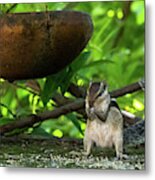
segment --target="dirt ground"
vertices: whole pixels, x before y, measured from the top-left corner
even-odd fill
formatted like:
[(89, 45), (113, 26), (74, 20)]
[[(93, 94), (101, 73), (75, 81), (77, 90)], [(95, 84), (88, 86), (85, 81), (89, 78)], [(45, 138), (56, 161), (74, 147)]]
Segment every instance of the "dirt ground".
[(33, 137), (29, 136), (25, 137), (20, 137), (16, 136), (18, 137), (1, 138), (0, 147), (0, 167), (24, 167), (47, 168), (62, 168), (95, 169), (106, 169), (129, 170), (145, 170), (145, 148), (144, 144), (138, 145), (125, 145), (124, 149), (126, 154), (128, 155), (128, 158), (124, 160), (117, 160), (115, 157), (115, 153), (114, 149), (106, 149), (94, 148), (92, 154), (87, 158), (83, 153), (83, 145), (82, 140), (70, 139), (47, 138), (43, 137)]

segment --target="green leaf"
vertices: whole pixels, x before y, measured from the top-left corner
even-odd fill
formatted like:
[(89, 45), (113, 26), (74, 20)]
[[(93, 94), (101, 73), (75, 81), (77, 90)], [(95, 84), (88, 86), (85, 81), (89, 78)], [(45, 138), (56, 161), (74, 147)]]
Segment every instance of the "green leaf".
[(84, 52), (79, 55), (75, 60), (75, 62), (74, 60), (70, 66), (73, 71), (76, 72), (82, 68), (83, 68), (89, 58), (91, 54), (91, 52), (90, 51)]
[(13, 119), (12, 118), (2, 117), (0, 119), (0, 126), (13, 122)]
[(75, 114), (67, 114), (66, 117), (72, 121), (72, 122), (82, 135), (83, 135), (83, 130), (82, 132), (81, 126)]
[(118, 31), (121, 27), (121, 25), (117, 27), (112, 30), (106, 37), (103, 41), (101, 45), (102, 48), (106, 47), (106, 44), (108, 44), (109, 40), (110, 42), (112, 38), (113, 40), (115, 36)]
[(94, 61), (84, 66), (83, 68), (88, 68), (97, 66), (101, 66), (105, 64), (112, 64), (115, 62), (111, 60), (96, 60), (98, 61)]
[(62, 94), (64, 94), (67, 90), (70, 84), (70, 82), (75, 72), (69, 67), (68, 66), (68, 71), (67, 71), (65, 75), (64, 73), (64, 76), (62, 80), (62, 83), (60, 85), (60, 89)]
[(101, 28), (96, 35), (94, 39), (95, 42), (99, 42), (101, 37), (106, 33), (106, 29), (110, 26), (111, 23), (111, 19), (106, 17), (106, 18), (103, 19), (104, 24)]
[(38, 135), (47, 137), (51, 137), (52, 135), (47, 132), (42, 128), (40, 127), (35, 127), (37, 128), (33, 128), (32, 135), (37, 135), (38, 137)]
[(56, 74), (48, 76), (46, 79), (46, 81), (43, 89), (41, 93), (41, 98), (44, 104), (45, 105), (46, 105), (50, 98), (53, 97), (53, 96), (55, 93), (58, 87), (62, 82), (64, 78), (64, 77), (66, 74), (66, 67), (65, 69)]
[(46, 81), (43, 89), (41, 93), (41, 98), (44, 104), (44, 106), (46, 105), (50, 98), (54, 97), (53, 96), (56, 92), (59, 86), (63, 95), (63, 93), (65, 93), (68, 88), (69, 85), (71, 80), (74, 75), (86, 62), (85, 62), (88, 58), (90, 56), (90, 52), (84, 52), (71, 64), (67, 67), (61, 71), (53, 75), (48, 76), (46, 79)]

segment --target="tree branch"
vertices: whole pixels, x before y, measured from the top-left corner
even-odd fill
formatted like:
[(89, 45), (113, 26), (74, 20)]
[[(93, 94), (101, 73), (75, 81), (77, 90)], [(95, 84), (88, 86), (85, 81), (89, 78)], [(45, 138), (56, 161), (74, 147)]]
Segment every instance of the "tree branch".
[[(83, 98), (79, 98), (81, 99), (76, 99), (74, 102), (73, 100), (71, 101), (65, 100), (65, 104), (64, 105), (61, 101), (61, 106), (56, 108), (52, 111), (47, 111), (33, 115), (28, 116), (23, 118), (17, 119), (11, 123), (10, 123), (6, 125), (0, 126), (0, 134), (3, 135), (6, 133), (18, 128), (32, 127), (35, 123), (42, 122), (42, 121), (54, 118), (58, 118), (59, 116), (64, 115), (71, 112), (76, 111), (84, 110), (84, 100)], [(144, 88), (143, 84), (139, 82), (129, 85), (122, 88), (111, 92), (111, 96), (116, 98), (124, 95), (128, 93), (132, 93), (141, 89)], [(83, 111), (80, 113), (85, 114), (85, 112)], [(57, 97), (57, 101), (59, 98), (60, 97)], [(56, 96), (55, 99), (56, 101)]]
[(84, 107), (84, 100), (82, 99), (78, 99), (73, 102), (69, 103), (66, 105), (62, 106), (58, 108), (56, 108), (52, 111), (46, 111), (42, 113), (38, 113), (37, 115), (31, 115), (23, 118), (17, 119), (13, 122), (6, 125), (0, 126), (0, 135), (4, 135), (4, 134), (13, 130), (17, 128), (21, 128), (30, 127), (34, 125), (35, 123), (42, 122), (42, 121), (54, 118), (58, 118), (59, 116), (64, 115), (71, 112), (75, 111), (81, 108), (82, 107)]
[(145, 88), (145, 84), (143, 80), (140, 81), (132, 84), (131, 84), (119, 89), (115, 90), (110, 93), (111, 95), (111, 97), (117, 98), (123, 96), (127, 94), (137, 92), (135, 91), (143, 90)]
[(84, 87), (80, 87), (72, 83), (71, 83), (68, 89), (69, 92), (74, 96), (78, 98), (80, 98), (85, 97), (86, 93), (86, 89)]

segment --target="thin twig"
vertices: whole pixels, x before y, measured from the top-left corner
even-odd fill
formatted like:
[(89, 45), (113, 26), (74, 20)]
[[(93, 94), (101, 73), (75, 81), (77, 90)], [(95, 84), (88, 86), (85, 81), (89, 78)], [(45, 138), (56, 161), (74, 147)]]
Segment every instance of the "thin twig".
[(10, 114), (14, 117), (12, 118), (16, 118), (16, 116), (5, 104), (1, 103), (0, 102), (0, 106), (1, 106), (7, 109), (9, 114)]
[(10, 8), (6, 10), (6, 13), (10, 13), (18, 4), (16, 3), (14, 4), (10, 7)]
[[(27, 88), (27, 87), (14, 83), (11, 84), (16, 87), (24, 90), (29, 92), (30, 93), (35, 95), (39, 95), (39, 93), (38, 92), (33, 90), (32, 88), (30, 89)], [(31, 89), (32, 89), (32, 90), (31, 91)]]
[(127, 94), (137, 92), (135, 91), (143, 90), (144, 87), (145, 89), (145, 84), (143, 83), (143, 88), (140, 82), (141, 82), (143, 81), (139, 81), (139, 82), (134, 83), (126, 86), (122, 88), (115, 90), (110, 93), (111, 95), (111, 97), (117, 98), (123, 96)]

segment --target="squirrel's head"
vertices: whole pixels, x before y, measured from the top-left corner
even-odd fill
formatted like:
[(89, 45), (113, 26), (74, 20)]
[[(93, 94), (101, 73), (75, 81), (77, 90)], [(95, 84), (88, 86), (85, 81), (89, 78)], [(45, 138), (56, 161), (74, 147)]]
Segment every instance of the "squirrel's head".
[(87, 91), (87, 97), (89, 104), (90, 107), (92, 107), (94, 103), (97, 99), (102, 97), (103, 100), (105, 96), (106, 97), (107, 97), (108, 91), (108, 87), (106, 82), (104, 81), (100, 82), (90, 82), (89, 87)]

